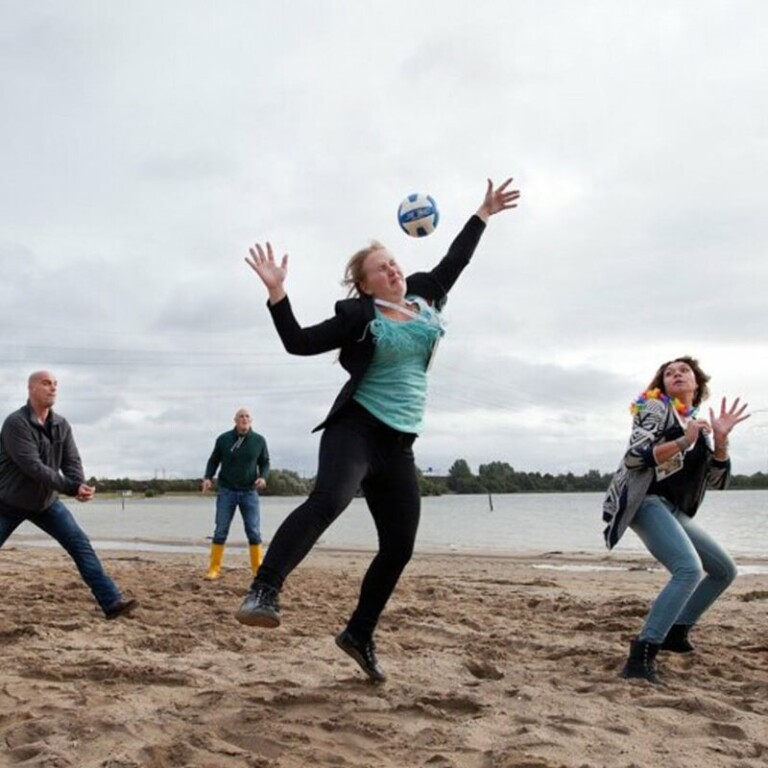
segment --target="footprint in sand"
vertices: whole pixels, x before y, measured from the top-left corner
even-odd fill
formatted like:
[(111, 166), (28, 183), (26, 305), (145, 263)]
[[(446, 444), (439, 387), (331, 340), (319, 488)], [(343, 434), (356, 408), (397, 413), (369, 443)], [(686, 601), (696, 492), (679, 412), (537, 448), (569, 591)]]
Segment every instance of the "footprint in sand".
[(486, 660), (476, 661), (472, 660), (465, 663), (467, 670), (476, 678), (482, 680), (501, 680), (504, 676), (504, 672), (491, 662)]
[(748, 739), (747, 734), (738, 726), (730, 724), (720, 723), (711, 723), (707, 726), (707, 730), (713, 735), (732, 740), (742, 741)]

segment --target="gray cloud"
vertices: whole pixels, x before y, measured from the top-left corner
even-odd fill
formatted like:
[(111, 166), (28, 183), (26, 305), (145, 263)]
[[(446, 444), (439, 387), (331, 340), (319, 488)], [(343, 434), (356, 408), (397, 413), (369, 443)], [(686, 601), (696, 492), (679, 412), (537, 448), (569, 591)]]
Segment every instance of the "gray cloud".
[[(298, 360), (283, 353), (264, 305), (264, 290), (242, 261), (251, 243), (268, 239), (290, 256), (288, 288), (300, 320), (310, 324), (330, 315), (346, 258), (372, 237), (383, 240), (410, 270), (429, 268), (480, 201), (486, 177), (513, 174), (524, 193), (519, 210), (494, 219), (447, 307), (449, 330), (434, 372), (426, 433), (416, 446), (420, 464), (444, 468), (461, 455), (474, 465), (501, 458), (521, 469), (551, 471), (611, 470), (629, 429), (626, 406), (664, 358), (694, 353), (713, 375), (714, 397), (743, 395), (757, 412), (732, 440), (737, 471), (765, 470), (766, 354), (766, 189), (764, 48), (759, 37), (768, 15), (761, 3), (702, 3), (558, 2), (528, 5), (499, 2), (354, 3), (150, 3), (141, 0), (119, 10), (83, 2), (12, 4), (0, 24), (0, 98), (7, 106), (0, 128), (0, 323), (0, 405), (6, 414), (24, 400), (26, 376), (33, 368), (53, 367), (61, 382), (60, 407), (73, 423), (90, 471), (98, 475), (199, 474), (212, 444), (240, 405), (251, 407), (278, 465), (313, 472), (317, 440), (308, 431), (322, 418), (345, 377), (331, 357)], [(434, 236), (409, 240), (395, 226), (398, 200), (417, 188), (437, 197), (443, 219)]]

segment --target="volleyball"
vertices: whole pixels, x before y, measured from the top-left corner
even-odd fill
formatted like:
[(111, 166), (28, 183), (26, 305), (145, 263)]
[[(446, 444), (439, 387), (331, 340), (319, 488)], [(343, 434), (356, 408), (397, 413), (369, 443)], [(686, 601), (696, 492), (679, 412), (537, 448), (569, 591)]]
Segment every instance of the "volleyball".
[(432, 233), (439, 223), (439, 213), (436, 202), (430, 195), (421, 193), (412, 193), (401, 202), (398, 209), (398, 223), (402, 230), (411, 237), (423, 237)]

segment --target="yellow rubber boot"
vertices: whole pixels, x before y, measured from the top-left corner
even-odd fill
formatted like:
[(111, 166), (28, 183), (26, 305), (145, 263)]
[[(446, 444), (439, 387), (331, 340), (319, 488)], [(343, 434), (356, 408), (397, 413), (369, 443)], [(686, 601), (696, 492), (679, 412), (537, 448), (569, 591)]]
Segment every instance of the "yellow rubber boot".
[(215, 580), (219, 578), (220, 574), (224, 551), (224, 544), (214, 544), (211, 545), (209, 569), (205, 577), (206, 580)]
[(260, 543), (256, 545), (249, 545), (249, 552), (252, 575), (256, 576), (259, 569), (263, 561), (263, 547)]

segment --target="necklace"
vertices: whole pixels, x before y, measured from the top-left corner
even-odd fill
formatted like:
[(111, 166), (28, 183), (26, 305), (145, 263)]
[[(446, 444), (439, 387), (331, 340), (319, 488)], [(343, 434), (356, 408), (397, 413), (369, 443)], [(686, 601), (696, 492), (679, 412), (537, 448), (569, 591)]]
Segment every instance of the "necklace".
[(418, 297), (414, 297), (409, 303), (417, 308), (418, 311), (413, 311), (409, 307), (387, 301), (383, 299), (375, 298), (374, 303), (378, 306), (393, 310), (402, 314), (413, 320), (438, 327), (441, 331), (441, 335), (445, 334), (443, 322), (438, 313), (432, 310), (423, 300)]
[(686, 405), (676, 397), (671, 398), (660, 390), (660, 388), (654, 388), (643, 392), (638, 397), (630, 406), (630, 412), (635, 415), (646, 407), (648, 400), (658, 399), (674, 408), (679, 415), (684, 418), (695, 417), (698, 409), (695, 407)]
[(411, 306), (416, 306), (417, 310), (419, 309), (418, 305), (412, 302), (405, 304), (399, 304), (375, 297), (374, 303), (378, 306), (405, 316), (410, 319), (423, 320), (419, 312), (411, 309)]

